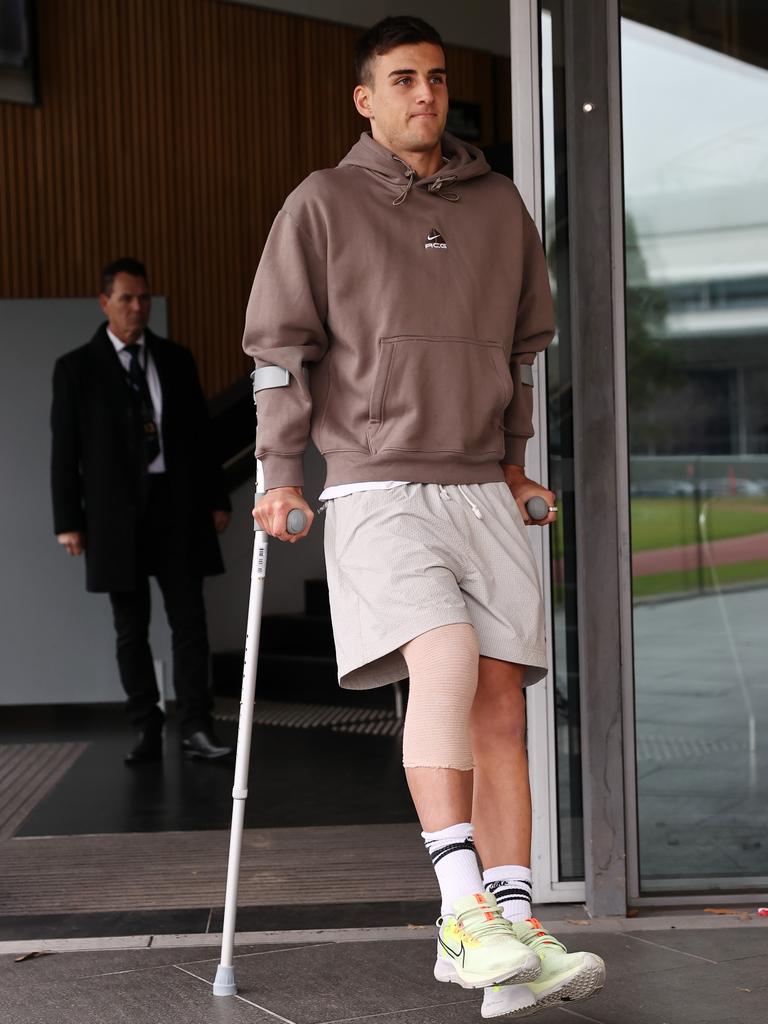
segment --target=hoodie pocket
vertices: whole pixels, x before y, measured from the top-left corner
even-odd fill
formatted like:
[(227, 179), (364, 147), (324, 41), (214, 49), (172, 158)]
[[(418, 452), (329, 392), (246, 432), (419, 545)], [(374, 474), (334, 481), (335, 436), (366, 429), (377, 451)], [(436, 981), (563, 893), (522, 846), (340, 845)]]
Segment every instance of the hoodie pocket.
[(380, 339), (378, 362), (370, 399), (368, 441), (372, 454), (388, 451), (454, 454), (477, 460), (502, 458), (504, 447), (502, 416), (512, 397), (512, 380), (502, 346), (496, 342), (457, 337), (398, 336)]

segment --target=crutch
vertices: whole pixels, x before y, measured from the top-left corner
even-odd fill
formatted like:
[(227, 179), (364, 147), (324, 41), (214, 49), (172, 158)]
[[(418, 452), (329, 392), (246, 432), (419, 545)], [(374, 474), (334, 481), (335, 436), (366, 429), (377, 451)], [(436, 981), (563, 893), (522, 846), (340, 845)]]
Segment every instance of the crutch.
[[(213, 994), (217, 996), (236, 995), (233, 960), (237, 901), (245, 806), (247, 791), (263, 594), (266, 572), (268, 536), (253, 523), (255, 532), (247, 623), (247, 628), (233, 791), (233, 806), (222, 936), (221, 958), (213, 985)], [(253, 372), (254, 400), (258, 391), (267, 388), (285, 386), (290, 382), (288, 372), (276, 367), (269, 366)], [(294, 534), (301, 533), (306, 524), (306, 515), (299, 509), (291, 509), (287, 519), (287, 532)], [(262, 463), (257, 460), (257, 478), (256, 501), (264, 494), (264, 477)]]
[(550, 508), (544, 498), (539, 496), (535, 496), (526, 501), (526, 508), (529, 518), (534, 521), (539, 521), (545, 519), (551, 510), (555, 510), (555, 507)]

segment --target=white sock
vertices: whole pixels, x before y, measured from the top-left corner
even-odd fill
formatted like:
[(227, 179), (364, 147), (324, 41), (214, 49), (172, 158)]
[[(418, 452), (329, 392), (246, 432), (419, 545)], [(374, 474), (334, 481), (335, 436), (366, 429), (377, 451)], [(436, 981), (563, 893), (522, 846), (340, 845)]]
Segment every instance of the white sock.
[(435, 832), (422, 832), (422, 837), (435, 869), (441, 893), (443, 915), (453, 913), (454, 902), (462, 897), (483, 891), (483, 884), (473, 842), (473, 827), (471, 823), (460, 823)]
[(531, 917), (532, 872), (529, 868), (518, 865), (502, 865), (484, 871), (482, 876), (484, 888), (493, 894), (502, 911), (503, 918), (513, 922), (521, 922)]

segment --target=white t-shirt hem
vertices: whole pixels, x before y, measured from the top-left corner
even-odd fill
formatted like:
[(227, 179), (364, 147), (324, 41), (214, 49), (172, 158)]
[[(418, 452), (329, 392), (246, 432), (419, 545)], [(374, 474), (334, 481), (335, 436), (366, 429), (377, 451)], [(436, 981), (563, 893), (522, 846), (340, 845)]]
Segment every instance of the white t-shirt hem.
[(411, 481), (376, 481), (334, 485), (323, 490), (319, 497), (321, 501), (329, 500), (347, 495), (352, 493), (370, 490), (389, 489), (409, 483)]

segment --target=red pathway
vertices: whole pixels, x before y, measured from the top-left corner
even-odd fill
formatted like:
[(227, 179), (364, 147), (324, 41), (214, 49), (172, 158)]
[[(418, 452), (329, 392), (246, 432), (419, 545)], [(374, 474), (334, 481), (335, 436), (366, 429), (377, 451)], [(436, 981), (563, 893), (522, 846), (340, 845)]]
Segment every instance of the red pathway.
[(717, 540), (700, 548), (697, 543), (637, 552), (632, 557), (633, 576), (694, 570), (698, 567), (700, 558), (703, 565), (723, 565), (762, 560), (768, 560), (768, 532), (744, 536)]

